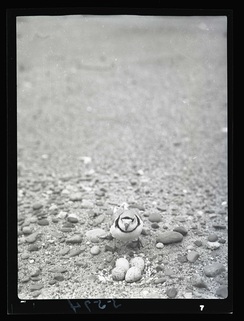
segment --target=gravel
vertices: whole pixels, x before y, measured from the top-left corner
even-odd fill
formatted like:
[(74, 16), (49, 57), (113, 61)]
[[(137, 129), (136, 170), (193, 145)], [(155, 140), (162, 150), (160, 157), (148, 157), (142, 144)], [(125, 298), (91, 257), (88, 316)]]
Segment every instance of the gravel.
[[(210, 17), (211, 23), (201, 17), (170, 19), (147, 17), (142, 24), (139, 17), (52, 17), (24, 17), (17, 23), (18, 67), (18, 111), (18, 257), (19, 289), (18, 298), (23, 299), (112, 298), (171, 298), (216, 299), (225, 297), (227, 284), (219, 284), (217, 277), (227, 278), (228, 255), (227, 202), (227, 134), (222, 129), (227, 127), (226, 94), (226, 42), (220, 17)], [(126, 202), (143, 218), (143, 231), (140, 237), (143, 247), (131, 247), (109, 237), (109, 229), (114, 220), (114, 208)], [(130, 265), (126, 279), (118, 281), (114, 275), (115, 261), (120, 258), (126, 259)], [(191, 277), (197, 273), (206, 286), (202, 288), (192, 284)], [(144, 261), (143, 271), (130, 264), (135, 257)], [(202, 19), (209, 28), (209, 32), (198, 27)], [(68, 272), (48, 272), (52, 268), (60, 267)], [(40, 267), (41, 273), (30, 278), (31, 273)], [(213, 233), (217, 236), (216, 240), (209, 238)]]

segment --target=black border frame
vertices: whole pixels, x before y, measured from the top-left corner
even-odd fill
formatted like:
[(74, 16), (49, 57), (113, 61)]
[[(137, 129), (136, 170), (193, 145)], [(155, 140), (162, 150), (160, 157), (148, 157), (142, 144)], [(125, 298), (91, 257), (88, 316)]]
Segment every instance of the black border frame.
[[(233, 9), (180, 9), (146, 8), (102, 7), (92, 7), (64, 8), (11, 8), (6, 10), (6, 52), (7, 126), (7, 314), (70, 314), (74, 313), (81, 314), (112, 314), (116, 313), (121, 314), (181, 314), (185, 313), (196, 314), (233, 314), (233, 308), (233, 188)], [(115, 306), (120, 305), (116, 310), (114, 305), (106, 300), (90, 300), (89, 306), (91, 311), (87, 308), (86, 300), (35, 300), (21, 301), (17, 295), (17, 119), (16, 115), (17, 107), (16, 76), (16, 17), (30, 15), (73, 15), (76, 14), (109, 15), (126, 14), (131, 15), (186, 16), (227, 16), (227, 54), (228, 62), (227, 66), (228, 78), (228, 196), (228, 209), (229, 213), (228, 230), (229, 235), (228, 256), (229, 265), (228, 282), (228, 287), (229, 293), (227, 299), (173, 299), (169, 300), (153, 299), (117, 299)], [(201, 312), (201, 305), (205, 306)]]

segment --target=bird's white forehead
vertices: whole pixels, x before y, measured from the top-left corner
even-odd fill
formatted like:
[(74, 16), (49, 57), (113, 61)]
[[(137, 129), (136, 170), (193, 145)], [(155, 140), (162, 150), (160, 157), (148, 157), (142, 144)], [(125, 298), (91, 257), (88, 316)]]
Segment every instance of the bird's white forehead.
[(134, 219), (135, 217), (135, 213), (134, 212), (130, 210), (127, 210), (123, 212), (120, 217), (121, 217), (121, 219), (125, 218), (129, 218)]

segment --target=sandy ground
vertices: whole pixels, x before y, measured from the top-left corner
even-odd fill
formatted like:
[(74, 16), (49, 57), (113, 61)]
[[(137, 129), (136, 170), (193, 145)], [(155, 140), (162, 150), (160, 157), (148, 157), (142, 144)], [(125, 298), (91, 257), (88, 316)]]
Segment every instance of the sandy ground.
[[(227, 115), (226, 20), (222, 17), (191, 17), (81, 16), (39, 17), (19, 17), (17, 25), (18, 99), (17, 115), (18, 128), (18, 202), (19, 298), (26, 299), (86, 298), (90, 297), (107, 298), (168, 298), (167, 290), (173, 287), (177, 290), (176, 298), (219, 298), (218, 288), (227, 284), (227, 232)], [(102, 252), (95, 256), (90, 253), (90, 249), (94, 244), (86, 239), (86, 231), (99, 227), (108, 231), (112, 221), (112, 203), (119, 204), (125, 201), (137, 208), (144, 222), (145, 232), (141, 237), (144, 247), (140, 250), (123, 249), (114, 253), (106, 250), (106, 245), (112, 245), (113, 240), (100, 240), (98, 244)], [(111, 280), (111, 271), (117, 257), (139, 256), (144, 258), (146, 265), (142, 279), (134, 283), (118, 282)], [(187, 234), (180, 243), (166, 245), (161, 249), (156, 248), (156, 238), (159, 232), (170, 231), (178, 226), (185, 226)], [(225, 271), (214, 277), (207, 277), (204, 273), (204, 267), (215, 262), (223, 264)], [(70, 213), (74, 213), (80, 220), (66, 232), (61, 229)], [(180, 262), (179, 258), (193, 250), (199, 252), (199, 258), (194, 262)], [(53, 281), (52, 267), (61, 267), (65, 269), (60, 280)], [(163, 220), (153, 227), (148, 217), (153, 213), (160, 213)], [(82, 201), (72, 201), (73, 193), (81, 193), (83, 200), (90, 202), (88, 208), (82, 208)], [(76, 234), (82, 236), (82, 244), (69, 245), (67, 239)], [(27, 233), (39, 233), (32, 245), (37, 245), (36, 251), (31, 251)], [(82, 248), (81, 254), (74, 256), (59, 253), (65, 248), (70, 251), (75, 248)], [(213, 234), (217, 235), (217, 248), (209, 248), (208, 236)], [(191, 279), (199, 275), (206, 287), (195, 287)], [(43, 206), (40, 210), (34, 210), (32, 206), (39, 203)], [(165, 278), (164, 283), (154, 284), (159, 277)], [(40, 225), (40, 219), (48, 220), (48, 225)], [(194, 241), (200, 241), (201, 245), (197, 246)], [(25, 226), (31, 228), (26, 234)]]

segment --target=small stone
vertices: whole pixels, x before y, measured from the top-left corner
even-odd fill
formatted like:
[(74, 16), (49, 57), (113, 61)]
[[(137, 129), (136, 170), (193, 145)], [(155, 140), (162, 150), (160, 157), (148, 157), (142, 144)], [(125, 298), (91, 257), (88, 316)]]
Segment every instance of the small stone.
[(226, 243), (226, 240), (224, 238), (220, 238), (222, 239), (219, 239), (219, 243), (224, 244)]
[(25, 277), (21, 280), (23, 284), (24, 283), (28, 283), (26, 282), (30, 281), (30, 277), (28, 276)]
[(215, 250), (219, 248), (220, 247), (220, 243), (218, 242), (207, 242), (207, 248), (213, 250)]
[(130, 264), (132, 267), (136, 267), (141, 271), (143, 271), (145, 264), (144, 259), (141, 257), (135, 257), (130, 260)]
[(164, 244), (169, 244), (179, 242), (181, 242), (183, 238), (183, 235), (181, 233), (173, 231), (168, 231), (164, 232), (161, 232), (157, 235), (156, 240), (157, 243), (160, 242)]
[(147, 236), (145, 235), (150, 235), (150, 230), (147, 228), (143, 227), (141, 234)]
[(76, 215), (74, 214), (69, 214), (67, 218), (68, 222), (73, 223), (77, 223), (78, 221), (78, 219)]
[(36, 241), (37, 237), (37, 233), (34, 233), (25, 238), (25, 241), (28, 243), (34, 243)]
[(31, 286), (29, 288), (31, 292), (34, 291), (39, 290), (43, 288), (43, 284), (40, 283), (38, 284), (29, 285)]
[(116, 260), (115, 266), (118, 267), (122, 267), (120, 268), (124, 269), (124, 270), (126, 273), (129, 268), (129, 263), (127, 259), (123, 258), (120, 258)]
[(22, 253), (21, 258), (24, 259), (28, 259), (30, 256), (30, 254), (25, 252), (26, 253)]
[(33, 233), (33, 228), (28, 226), (23, 226), (22, 231), (24, 235), (29, 235)]
[(161, 206), (157, 206), (157, 209), (160, 211), (164, 212), (168, 209), (165, 207)]
[(211, 242), (216, 242), (218, 240), (218, 236), (215, 234), (210, 234), (208, 237), (208, 241)]
[(51, 280), (48, 282), (50, 285), (53, 285), (57, 283), (57, 280), (53, 280), (55, 279)]
[(159, 225), (156, 223), (152, 223), (151, 226), (154, 230), (155, 229), (159, 228)]
[(54, 275), (54, 280), (59, 281), (63, 281), (64, 280), (64, 276), (63, 275), (58, 273), (59, 274)]
[(228, 287), (225, 285), (223, 285), (219, 287), (216, 291), (216, 295), (221, 297), (223, 298), (227, 298), (228, 296)]
[(66, 240), (66, 243), (74, 244), (77, 243), (81, 243), (82, 241), (82, 235), (78, 234), (76, 235), (75, 235), (71, 237)]
[(69, 256), (72, 257), (76, 256), (83, 252), (85, 250), (85, 246), (82, 246), (78, 248), (74, 248), (70, 250)]
[(34, 268), (34, 269), (30, 274), (31, 277), (34, 277), (39, 275), (41, 271), (39, 268)]
[(77, 261), (76, 259), (75, 265), (80, 266), (78, 267), (86, 268), (88, 266), (87, 262), (86, 262), (82, 259), (78, 259)]
[(204, 272), (206, 276), (210, 277), (214, 277), (219, 274), (223, 272), (224, 270), (225, 272), (225, 268), (223, 264), (221, 263), (214, 263), (210, 265), (204, 267)]
[(162, 277), (157, 279), (153, 282), (156, 284), (161, 284), (165, 282), (166, 280), (166, 278)]
[(159, 242), (157, 243), (156, 244), (156, 248), (161, 249), (164, 247), (164, 244), (160, 242)]
[(62, 249), (58, 252), (58, 255), (63, 255), (61, 256), (68, 254), (68, 253), (70, 250), (70, 248), (68, 247), (66, 247)]
[(213, 224), (212, 226), (216, 229), (226, 229), (226, 225), (218, 224)]
[(87, 239), (93, 242), (93, 240), (95, 240), (99, 241), (99, 238), (106, 235), (107, 234), (106, 231), (100, 228), (97, 228), (87, 231), (85, 235), (86, 235)]
[(34, 210), (38, 210), (42, 208), (43, 206), (43, 204), (39, 203), (35, 203), (35, 205), (34, 203), (32, 207), (33, 209)]
[(105, 253), (106, 251), (114, 253), (116, 249), (116, 247), (108, 246), (110, 245), (105, 245), (105, 249), (104, 247)]
[(36, 290), (38, 291), (33, 291), (32, 294), (33, 297), (38, 297), (41, 293), (41, 291), (40, 291)]
[(39, 246), (35, 244), (31, 244), (28, 248), (28, 249), (30, 252), (37, 251), (39, 250)]
[(156, 272), (158, 272), (163, 271), (163, 267), (159, 265), (157, 266), (156, 266), (155, 270), (156, 268)]
[(57, 216), (57, 218), (63, 219), (67, 216), (67, 212), (63, 211), (59, 212), (59, 214)]
[(60, 230), (62, 232), (66, 232), (64, 233), (68, 232), (72, 232), (72, 228), (66, 227), (61, 227)]
[(53, 223), (58, 223), (59, 221), (60, 220), (56, 217), (53, 217), (52, 220)]
[(100, 252), (101, 251), (99, 246), (95, 245), (90, 249), (91, 254), (94, 255), (98, 255)]
[(178, 292), (176, 288), (172, 287), (172, 288), (166, 290), (166, 293), (168, 297), (172, 299), (176, 297), (177, 293)]
[(175, 228), (174, 227), (173, 231), (181, 233), (184, 237), (187, 233), (187, 229), (186, 228), (182, 226), (179, 226)]
[(136, 282), (140, 280), (142, 276), (141, 271), (138, 267), (134, 266), (130, 267), (126, 273), (125, 277), (125, 281), (128, 283)]
[(192, 299), (193, 296), (192, 292), (185, 292), (184, 294), (184, 298), (188, 299)]
[(152, 213), (148, 216), (150, 217), (148, 218), (150, 222), (157, 222), (155, 223), (162, 221), (162, 218), (160, 213)]
[(105, 217), (102, 213), (101, 215), (97, 216), (94, 220), (93, 222), (93, 226), (95, 226), (99, 225), (104, 221)]
[(93, 203), (91, 201), (83, 199), (81, 204), (80, 207), (84, 209), (89, 209), (93, 208)]
[(54, 267), (50, 269), (49, 268), (49, 272), (56, 273), (63, 273), (67, 272), (67, 269), (63, 267), (57, 266), (55, 267)]
[(208, 288), (207, 284), (204, 281), (200, 276), (200, 275), (197, 274), (195, 275), (191, 278), (191, 282), (193, 286), (200, 288)]
[(37, 224), (38, 222), (38, 225), (44, 226), (49, 225), (49, 221), (46, 219), (42, 219), (38, 220)]
[(112, 276), (113, 280), (117, 281), (121, 281), (124, 280), (126, 271), (125, 271), (123, 267), (118, 266), (116, 267), (112, 270)]
[(178, 256), (178, 260), (180, 263), (184, 263), (188, 261), (187, 258), (187, 256), (185, 255), (180, 255)]
[(76, 193), (74, 193), (70, 194), (69, 199), (74, 202), (77, 201), (81, 201), (82, 199), (82, 193), (78, 192)]
[(194, 263), (199, 257), (200, 256), (198, 252), (194, 251), (192, 251), (187, 254), (187, 258), (189, 262)]
[(196, 240), (195, 242), (194, 240), (194, 244), (199, 247), (203, 244), (202, 243), (200, 240)]

